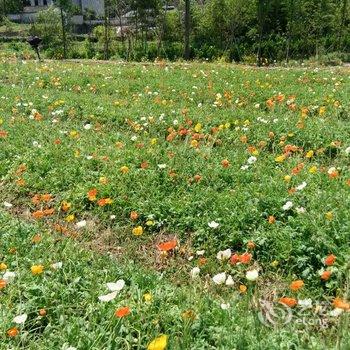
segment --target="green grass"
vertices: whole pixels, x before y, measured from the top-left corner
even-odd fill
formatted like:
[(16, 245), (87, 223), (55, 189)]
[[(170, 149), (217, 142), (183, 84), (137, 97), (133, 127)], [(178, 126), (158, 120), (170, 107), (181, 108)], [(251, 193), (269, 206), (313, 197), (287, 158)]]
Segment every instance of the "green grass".
[[(1, 243), (0, 259), (18, 276), (0, 292), (2, 321), (0, 332), (2, 348), (61, 349), (72, 345), (80, 349), (145, 348), (152, 339), (161, 334), (169, 335), (168, 349), (347, 349), (350, 345), (346, 335), (349, 328), (349, 312), (337, 317), (330, 317), (334, 297), (349, 301), (350, 158), (349, 69), (260, 69), (218, 64), (109, 64), (62, 62), (18, 62), (3, 55), (0, 70), (0, 203), (11, 202), (12, 208), (3, 207), (0, 221)], [(287, 311), (277, 301), (282, 296), (312, 300), (313, 308), (304, 311), (298, 306), (292, 310), (293, 320), (283, 325), (284, 316), (276, 316), (274, 329), (261, 324), (258, 317), (265, 302), (270, 301), (281, 311)], [(248, 265), (217, 261), (217, 252), (228, 248), (239, 254), (250, 251), (253, 259)], [(123, 278), (127, 285), (118, 297), (109, 303), (101, 303), (97, 296), (108, 293), (105, 284)], [(23, 312), (29, 316), (15, 338), (6, 337), (7, 330), (14, 326), (12, 319)], [(232, 275), (235, 286), (215, 285), (211, 277), (222, 271)], [(175, 252), (160, 254), (157, 244), (174, 238), (178, 241)], [(130, 306), (131, 314), (121, 319), (114, 317), (114, 311), (121, 306)], [(257, 282), (246, 281), (245, 272), (252, 269), (260, 271)], [(288, 288), (291, 281), (301, 279), (306, 285), (295, 293)], [(54, 213), (38, 220), (32, 218), (46, 208), (54, 208)], [(324, 258), (332, 253), (337, 257), (334, 266), (325, 267)], [(44, 265), (43, 274), (32, 276), (31, 265)], [(284, 154), (289, 144), (295, 148), (281, 163), (275, 159)], [(200, 264), (200, 278), (191, 279), (190, 270)], [(333, 273), (328, 281), (322, 281), (319, 276), (325, 269)], [(36, 203), (35, 196), (50, 193), (51, 199)], [(204, 265), (195, 251), (203, 249), (207, 260)], [(184, 320), (182, 314), (191, 309), (195, 318)], [(60, 270), (53, 270), (49, 265), (60, 261), (64, 264)], [(153, 294), (153, 301), (147, 304), (142, 296), (146, 293)], [(136, 237), (131, 231), (139, 225), (144, 233)], [(87, 193), (93, 189), (97, 190), (96, 200), (89, 199)], [(42, 240), (34, 245), (31, 240), (39, 232)], [(39, 317), (37, 311), (42, 308), (47, 309), (47, 316)], [(312, 325), (310, 320), (327, 322), (326, 326)], [(316, 304), (322, 304), (321, 317), (315, 313)], [(79, 229), (75, 224), (86, 219), (87, 226)], [(97, 201), (104, 198), (112, 200), (102, 207)], [(289, 200), (294, 204), (288, 211), (282, 208)], [(220, 225), (215, 230), (207, 224), (213, 221)], [(248, 287), (246, 294), (239, 291), (240, 284)], [(227, 311), (220, 307), (221, 303), (231, 303)], [(67, 211), (62, 210), (63, 201), (71, 205)], [(139, 213), (136, 220), (129, 218), (132, 211)], [(274, 99), (274, 107), (268, 107), (268, 99)], [(306, 186), (294, 192), (304, 181)], [(252, 240), (254, 248), (246, 248)]]
[(22, 24), (10, 22), (8, 22), (8, 23), (4, 25), (0, 25), (0, 34), (9, 35), (16, 35), (21, 36), (21, 35), (25, 36), (28, 35), (28, 32), (30, 28), (30, 25), (26, 24)]

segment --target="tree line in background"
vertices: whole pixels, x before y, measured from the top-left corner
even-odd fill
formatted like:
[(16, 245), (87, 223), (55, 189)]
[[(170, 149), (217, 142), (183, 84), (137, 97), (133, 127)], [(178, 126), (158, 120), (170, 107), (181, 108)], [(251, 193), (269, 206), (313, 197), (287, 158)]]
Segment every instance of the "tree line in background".
[[(350, 11), (349, 0), (185, 0), (119, 0), (104, 0), (105, 12), (100, 25), (91, 29), (84, 41), (78, 45), (73, 45), (70, 17), (77, 11), (71, 0), (55, 0), (56, 9), (52, 8), (39, 13), (31, 29), (32, 34), (41, 35), (44, 40), (44, 46), (52, 56), (73, 57), (102, 58), (107, 59), (117, 57), (132, 60), (153, 59), (158, 58), (177, 59), (183, 57), (187, 59), (223, 59), (227, 61), (243, 61), (260, 65), (273, 61), (288, 61), (292, 59), (302, 59), (336, 52), (348, 55), (350, 51)], [(20, 9), (23, 4), (21, 0), (0, 0), (1, 13), (6, 13)], [(91, 11), (85, 11), (84, 16), (87, 23), (95, 17)], [(128, 14), (128, 21), (125, 25), (125, 14)]]

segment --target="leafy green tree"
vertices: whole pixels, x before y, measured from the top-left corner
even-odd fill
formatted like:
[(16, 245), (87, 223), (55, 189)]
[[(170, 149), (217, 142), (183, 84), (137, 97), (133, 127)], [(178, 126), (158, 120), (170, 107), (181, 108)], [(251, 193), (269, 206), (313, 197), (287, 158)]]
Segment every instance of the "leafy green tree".
[(67, 34), (67, 30), (68, 14), (72, 13), (74, 11), (74, 7), (72, 1), (70, 0), (54, 0), (54, 4), (58, 7), (60, 11), (61, 23), (62, 36), (63, 54), (63, 58), (67, 59), (67, 51), (68, 43)]

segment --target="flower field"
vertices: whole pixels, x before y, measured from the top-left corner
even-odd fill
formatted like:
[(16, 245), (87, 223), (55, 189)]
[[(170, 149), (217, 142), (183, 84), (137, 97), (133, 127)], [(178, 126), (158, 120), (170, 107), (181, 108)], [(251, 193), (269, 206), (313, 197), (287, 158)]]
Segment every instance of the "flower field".
[(19, 61), (2, 56), (0, 73), (0, 349), (326, 349), (349, 349), (350, 301), (350, 68), (327, 69), (295, 68), (258, 69), (235, 65), (200, 63), (167, 63), (143, 64)]

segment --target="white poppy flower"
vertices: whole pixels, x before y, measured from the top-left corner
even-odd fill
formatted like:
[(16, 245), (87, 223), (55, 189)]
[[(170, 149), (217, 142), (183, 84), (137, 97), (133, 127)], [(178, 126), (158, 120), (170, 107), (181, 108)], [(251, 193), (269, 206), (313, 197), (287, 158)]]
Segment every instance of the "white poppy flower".
[(9, 282), (13, 280), (16, 277), (16, 273), (15, 272), (7, 271), (6, 271), (3, 276), (2, 278), (7, 282)]
[(89, 124), (85, 124), (84, 127), (85, 130), (90, 130), (92, 127), (92, 125), (88, 123)]
[(296, 185), (296, 190), (299, 191), (303, 190), (307, 185), (308, 184), (304, 181), (303, 183), (297, 186)]
[(164, 169), (168, 166), (165, 164), (158, 164), (158, 168), (160, 169)]
[(348, 155), (350, 155), (350, 146), (345, 149), (345, 153)]
[(337, 317), (343, 313), (343, 309), (339, 308), (335, 308), (334, 310), (330, 311), (329, 315), (333, 317)]
[(308, 298), (309, 299), (302, 299), (298, 300), (298, 305), (302, 307), (309, 308), (313, 307), (312, 306), (312, 299)]
[(330, 174), (334, 173), (336, 170), (336, 168), (334, 167), (332, 167), (328, 169), (327, 173)]
[(33, 141), (32, 145), (33, 143), (33, 147), (41, 148), (42, 147), (41, 144), (40, 145), (37, 141)]
[(220, 224), (214, 221), (212, 221), (208, 223), (208, 225), (210, 228), (214, 228), (214, 229), (218, 228)]
[(10, 208), (14, 207), (13, 206), (11, 203), (4, 201), (6, 202), (3, 202), (4, 207), (9, 209)]
[(291, 209), (293, 207), (293, 203), (292, 201), (288, 201), (283, 205), (282, 209), (286, 211)]
[(217, 259), (221, 261), (226, 260), (228, 260), (231, 256), (232, 254), (230, 249), (225, 249), (227, 250), (220, 251), (218, 252), (216, 258), (217, 256)]
[(118, 293), (118, 291), (113, 291), (115, 292), (112, 292), (108, 294), (99, 296), (98, 299), (103, 302), (108, 302), (116, 298), (116, 297)]
[(230, 308), (230, 304), (228, 303), (221, 303), (221, 305), (220, 305), (222, 310), (228, 310)]
[(53, 263), (51, 266), (52, 268), (56, 270), (62, 268), (63, 264), (62, 262), (56, 262), (58, 263)]
[(200, 268), (199, 267), (195, 267), (191, 270), (190, 274), (192, 278), (195, 278), (199, 276), (200, 272)]
[(255, 281), (257, 279), (259, 275), (257, 270), (250, 270), (246, 272), (246, 279), (250, 281)]
[(226, 274), (227, 273), (224, 272), (214, 275), (212, 279), (215, 284), (219, 285), (225, 283), (226, 279)]
[(123, 289), (125, 285), (125, 281), (122, 279), (119, 280), (115, 283), (107, 283), (107, 287), (110, 291), (115, 292), (113, 291), (117, 291), (117, 292)]
[(254, 156), (252, 156), (248, 158), (247, 162), (248, 164), (252, 164), (256, 162), (257, 160), (258, 159)]
[(19, 324), (24, 324), (24, 323), (27, 319), (28, 315), (27, 314), (24, 314), (16, 316), (13, 320), (14, 323)]
[(297, 207), (296, 210), (298, 214), (301, 214), (306, 212), (306, 209), (303, 207)]
[(225, 284), (228, 286), (232, 286), (234, 285), (234, 281), (231, 275), (229, 275), (226, 280)]
[(199, 256), (200, 256), (204, 255), (205, 251), (206, 250), (198, 250), (200, 251), (196, 251), (196, 255)]
[(77, 223), (76, 224), (77, 229), (78, 228), (82, 228), (86, 226), (87, 222), (86, 224), (86, 220), (83, 220)]
[(240, 167), (241, 170), (245, 170), (249, 169), (249, 165), (244, 165)]

